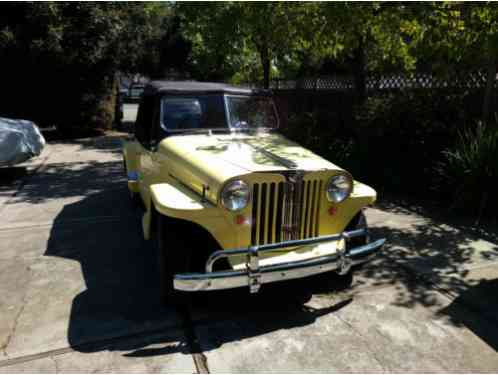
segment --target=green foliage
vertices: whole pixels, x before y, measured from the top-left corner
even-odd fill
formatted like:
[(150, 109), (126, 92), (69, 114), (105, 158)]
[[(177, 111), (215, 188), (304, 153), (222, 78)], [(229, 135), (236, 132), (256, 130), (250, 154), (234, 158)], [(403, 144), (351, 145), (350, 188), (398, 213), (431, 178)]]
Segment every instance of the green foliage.
[(489, 2), (477, 2), (470, 4), (462, 2), (432, 2), (425, 5), (419, 5), (415, 7), (414, 15), (420, 28), (420, 40), (413, 52), (418, 58), (429, 63), (433, 69), (446, 70), (450, 69), (456, 65), (460, 67), (482, 65), (486, 63), (490, 55), (496, 55), (498, 51), (498, 6)]
[(189, 60), (193, 75), (199, 79), (210, 80), (220, 80), (233, 75), (241, 68), (244, 56), (239, 52), (245, 48), (241, 43), (239, 30), (235, 21), (238, 17), (236, 8), (225, 2), (201, 4), (193, 3), (177, 3), (174, 10), (181, 22), (181, 28), (183, 35), (191, 42), (192, 50)]
[(451, 73), (458, 63), (459, 68), (486, 64), (490, 55), (496, 56), (498, 51), (498, 7), (491, 3), (466, 4), (461, 2), (397, 3), (372, 2), (363, 4), (350, 2), (336, 3), (317, 3), (263, 2), (253, 3), (224, 2), (210, 4), (180, 3), (175, 6), (175, 11), (182, 21), (182, 32), (192, 44), (191, 62), (197, 77), (208, 79), (212, 77), (235, 81), (263, 79), (266, 67), (273, 77), (292, 78), (302, 73), (316, 71), (325, 61), (333, 61), (353, 70), (378, 72), (423, 69), (428, 69)]
[[(365, 87), (366, 72), (407, 71), (414, 69), (431, 69), (451, 75), (452, 71), (465, 67), (488, 64), (488, 83), (494, 78), (498, 53), (498, 6), (488, 2), (472, 4), (449, 2), (409, 3), (356, 3), (234, 2), (229, 1), (214, 3), (110, 3), (49, 2), (4, 4), (0, 16), (0, 58), (2, 62), (2, 81), (12, 95), (0, 105), (3, 115), (10, 114), (73, 127), (108, 127), (112, 119), (111, 113), (96, 115), (113, 104), (102, 105), (100, 101), (115, 100), (109, 93), (115, 86), (114, 79), (116, 71), (144, 73), (153, 77), (161, 77), (167, 69), (185, 70), (199, 80), (229, 80), (236, 83), (267, 82), (270, 77), (290, 78), (319, 71), (325, 62), (331, 63), (333, 73), (338, 68), (349, 73), (354, 72), (356, 85)], [(369, 128), (379, 127), (383, 133), (389, 123), (400, 124), (405, 114), (397, 111), (407, 106), (407, 102), (397, 103), (395, 98), (371, 98), (357, 114), (358, 124), (365, 113), (370, 120), (379, 114), (381, 120), (367, 121)], [(431, 127), (438, 128), (439, 118), (431, 119), (431, 115), (441, 116), (440, 111), (420, 109), (417, 119), (425, 124), (406, 128), (406, 134)], [(26, 116), (26, 87), (43, 87), (44, 98), (29, 97), (29, 103), (38, 102), (29, 111), (34, 116)], [(491, 85), (486, 93), (487, 108), (492, 107)], [(419, 99), (403, 95), (406, 100), (415, 100), (412, 106), (425, 105)], [(377, 114), (371, 118), (369, 110)]]
[(461, 133), (455, 146), (444, 152), (444, 161), (440, 163), (437, 170), (443, 182), (442, 186), (451, 197), (453, 208), (461, 209), (476, 216), (478, 220), (483, 216), (489, 216), (496, 217), (496, 211), (498, 207), (498, 197), (496, 193), (498, 186), (498, 129), (494, 127), (486, 127), (481, 123), (472, 129), (466, 129)]
[(402, 4), (383, 3), (375, 2), (361, 4), (357, 3), (345, 2), (343, 3), (322, 3), (320, 11), (326, 24), (326, 28), (321, 33), (321, 39), (325, 42), (323, 50), (317, 49), (318, 53), (325, 57), (332, 55), (338, 57), (352, 56), (359, 49), (363, 49), (366, 55), (366, 70), (379, 70), (383, 67), (388, 66), (412, 70), (415, 66), (416, 60), (410, 52), (419, 37), (420, 26), (414, 17), (411, 9)]
[(139, 5), (132, 3), (39, 2), (35, 3), (11, 3), (3, 5), (0, 17), (0, 59), (2, 63), (1, 75), (3, 86), (9, 93), (0, 104), (0, 110), (3, 116), (20, 117), (33, 120), (42, 125), (58, 125), (62, 131), (73, 133), (85, 133), (95, 128), (108, 128), (112, 124), (116, 85), (115, 76), (117, 70), (128, 72), (154, 70), (158, 63), (158, 50), (155, 46), (165, 31), (161, 29), (168, 20), (169, 6), (159, 3), (147, 3)]
[(176, 14), (182, 19), (182, 29), (185, 36), (192, 44), (191, 62), (197, 76), (210, 79), (210, 77), (239, 81), (245, 78), (268, 78), (270, 73), (279, 74), (279, 66), (287, 66), (291, 60), (295, 59), (297, 51), (308, 49), (316, 42), (317, 12), (318, 7), (315, 3), (263, 2), (254, 3), (232, 2), (220, 2), (200, 5), (196, 3), (180, 3), (175, 7)]
[[(446, 182), (442, 181), (434, 167), (445, 158), (441, 151), (452, 146), (457, 138), (459, 130), (478, 120), (480, 113), (477, 105), (482, 98), (476, 93), (455, 94), (450, 91), (411, 90), (371, 95), (359, 106), (349, 93), (331, 93), (318, 96), (307, 96), (303, 93), (290, 98), (285, 99), (291, 109), (286, 126), (282, 130), (284, 134), (351, 172), (358, 180), (371, 184), (378, 189), (412, 195), (424, 198), (430, 196), (444, 200), (447, 195), (445, 188)], [(303, 104), (311, 103), (313, 107)], [(468, 110), (477, 107), (475, 111)]]
[(303, 146), (312, 150), (318, 154), (324, 155), (339, 166), (343, 166), (348, 163), (352, 156), (354, 147), (352, 139), (347, 137), (340, 129), (332, 126), (324, 126), (327, 119), (327, 115), (319, 112), (304, 112), (297, 114), (295, 113), (291, 114), (285, 128), (281, 130), (291, 139)]

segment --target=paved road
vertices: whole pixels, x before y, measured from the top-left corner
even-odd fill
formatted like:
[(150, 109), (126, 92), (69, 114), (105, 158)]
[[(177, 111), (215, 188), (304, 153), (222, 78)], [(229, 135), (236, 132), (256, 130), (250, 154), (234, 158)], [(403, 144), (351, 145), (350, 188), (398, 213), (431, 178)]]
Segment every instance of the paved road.
[(39, 158), (26, 165), (26, 169), (0, 170), (0, 361), (0, 372), (40, 372), (109, 371), (124, 372), (319, 372), (488, 371), (498, 371), (498, 281), (498, 234), (490, 230), (469, 228), (465, 223), (445, 223), (437, 213), (384, 200), (366, 213), (376, 235), (388, 235), (389, 243), (383, 256), (359, 273), (351, 291), (338, 290), (333, 279), (322, 277), (263, 288), (261, 295), (251, 296), (244, 290), (196, 295), (188, 312), (181, 312), (157, 302), (157, 272), (154, 253), (140, 235), (140, 213), (128, 200), (119, 152), (122, 134), (116, 133), (105, 137), (50, 144)]

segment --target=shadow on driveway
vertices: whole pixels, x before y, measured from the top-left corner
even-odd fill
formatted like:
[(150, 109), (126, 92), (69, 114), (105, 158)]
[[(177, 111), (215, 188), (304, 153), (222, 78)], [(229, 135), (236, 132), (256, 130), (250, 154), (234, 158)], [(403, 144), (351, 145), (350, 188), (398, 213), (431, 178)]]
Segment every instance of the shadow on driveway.
[[(86, 352), (100, 351), (105, 340), (112, 338), (140, 335), (141, 341), (117, 340), (105, 344), (105, 350), (131, 351), (127, 356), (145, 356), (179, 352), (189, 353), (195, 350), (178, 330), (184, 322), (172, 306), (162, 306), (158, 299), (158, 273), (156, 257), (149, 244), (142, 239), (140, 211), (131, 206), (119, 163), (111, 161), (108, 165), (83, 163), (76, 169), (60, 176), (56, 169), (47, 171), (48, 175), (40, 178), (40, 186), (22, 191), (15, 199), (39, 203), (46, 199), (80, 195), (84, 196), (83, 200), (65, 205), (55, 219), (45, 255), (77, 260), (80, 264), (86, 287), (73, 301), (68, 331), (69, 342), (75, 350)], [(418, 304), (438, 307), (427, 282), (407, 275), (406, 269), (420, 269), (420, 275), (437, 284), (445, 282), (448, 273), (464, 273), (460, 266), (471, 261), (475, 255), (470, 243), (475, 237), (463, 230), (458, 232), (435, 221), (429, 220), (406, 229), (394, 229), (388, 226), (376, 228), (374, 235), (385, 235), (389, 239), (385, 251), (389, 257), (362, 271), (364, 277), (377, 283), (399, 285), (396, 304), (408, 308)], [(236, 329), (231, 329), (224, 337), (225, 342), (236, 341), (281, 329), (313, 324), (319, 317), (333, 312), (349, 303), (348, 299), (338, 302), (332, 297), (329, 306), (315, 310), (305, 305), (315, 293), (333, 294), (338, 290), (337, 280), (328, 276), (263, 287), (261, 294), (251, 297), (246, 289), (193, 294), (192, 305), (194, 325), (226, 320), (239, 322)], [(458, 300), (452, 308), (441, 310), (456, 325), (466, 325), (496, 349), (497, 331), (488, 329), (476, 319), (461, 319)], [(43, 186), (41, 181), (49, 181), (53, 171), (54, 185), (50, 189)], [(492, 298), (493, 288), (487, 288), (481, 298)], [(472, 292), (467, 285), (461, 285), (460, 295)], [(209, 350), (222, 346), (224, 342), (210, 342)], [(489, 254), (478, 255), (493, 257), (498, 250), (496, 246)], [(158, 349), (145, 348), (152, 344), (165, 346)], [(498, 312), (498, 304), (489, 307)], [(171, 346), (171, 342), (180, 341), (179, 345)], [(85, 185), (85, 179), (96, 183)], [(481, 316), (479, 310), (473, 317)], [(144, 331), (156, 333), (143, 335)]]
[[(472, 332), (483, 340), (498, 353), (498, 279), (492, 280), (482, 280), (476, 285), (465, 290), (449, 305), (439, 311), (440, 315), (449, 317), (450, 321), (455, 325), (460, 327), (464, 326), (471, 330)], [(491, 325), (483, 324), (483, 318), (491, 322)]]
[[(54, 221), (45, 255), (56, 256), (80, 262), (86, 289), (73, 299), (68, 331), (68, 341), (75, 350), (86, 352), (100, 351), (104, 341), (106, 350), (133, 351), (127, 356), (146, 356), (179, 352), (190, 353), (192, 349), (181, 335), (175, 335), (179, 328), (184, 327), (183, 312), (178, 313), (174, 307), (162, 305), (159, 300), (159, 280), (156, 256), (150, 244), (143, 239), (141, 231), (140, 210), (132, 206), (125, 186), (121, 189), (114, 189), (91, 194), (80, 201), (65, 206)], [(312, 324), (319, 317), (337, 310), (351, 301), (331, 302), (331, 306), (323, 309), (314, 309), (303, 306), (316, 291), (340, 289), (329, 277), (324, 284), (323, 280), (319, 284), (296, 282), (267, 286), (259, 295), (250, 295), (245, 288), (236, 290), (194, 294), (191, 310), (200, 317), (199, 322), (244, 318), (246, 329), (230, 333), (229, 340), (235, 341), (280, 329)], [(115, 340), (109, 343), (109, 338), (134, 336), (140, 334), (141, 340)], [(92, 222), (74, 222), (76, 217), (92, 217)], [(164, 348), (156, 349), (144, 348), (153, 344), (163, 344)], [(111, 211), (115, 214), (109, 219), (104, 215)], [(172, 347), (171, 341), (180, 341), (179, 345)], [(153, 334), (141, 335), (145, 331)], [(121, 218), (114, 218), (121, 212)], [(198, 321), (194, 315), (194, 325)]]

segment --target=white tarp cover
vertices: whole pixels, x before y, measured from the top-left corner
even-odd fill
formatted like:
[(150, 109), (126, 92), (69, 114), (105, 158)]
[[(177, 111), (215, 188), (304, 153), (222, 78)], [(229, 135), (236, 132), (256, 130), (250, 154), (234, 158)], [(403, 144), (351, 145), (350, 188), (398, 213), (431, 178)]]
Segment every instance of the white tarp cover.
[(11, 165), (21, 163), (34, 156), (39, 156), (45, 145), (45, 140), (37, 126), (33, 122), (25, 120), (9, 119), (0, 117), (0, 166)]

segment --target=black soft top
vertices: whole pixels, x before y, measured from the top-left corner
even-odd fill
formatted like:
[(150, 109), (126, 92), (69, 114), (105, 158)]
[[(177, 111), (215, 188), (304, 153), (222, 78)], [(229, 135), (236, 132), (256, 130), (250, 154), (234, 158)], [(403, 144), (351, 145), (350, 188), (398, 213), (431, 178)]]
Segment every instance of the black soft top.
[(145, 87), (143, 95), (169, 94), (173, 95), (182, 94), (221, 93), (225, 93), (249, 95), (271, 95), (270, 90), (252, 89), (221, 83), (189, 81), (150, 81)]

